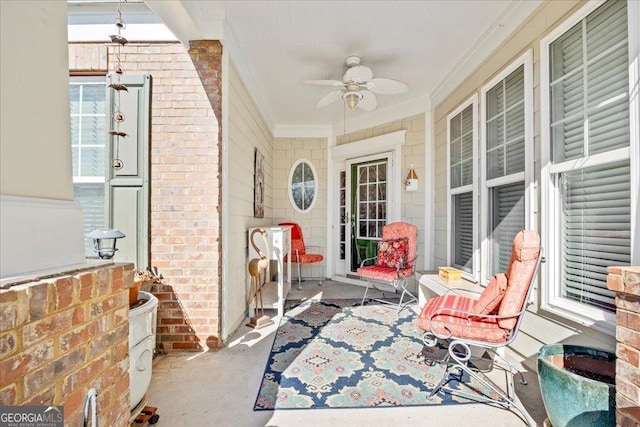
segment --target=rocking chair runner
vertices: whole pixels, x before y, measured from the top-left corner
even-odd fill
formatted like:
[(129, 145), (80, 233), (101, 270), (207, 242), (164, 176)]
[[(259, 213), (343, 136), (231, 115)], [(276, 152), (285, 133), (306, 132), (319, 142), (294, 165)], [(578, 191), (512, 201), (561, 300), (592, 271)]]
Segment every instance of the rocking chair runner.
[[(441, 388), (461, 395), (497, 404), (508, 409), (512, 408), (526, 420), (524, 409), (515, 401), (513, 382), (513, 376), (519, 372), (521, 384), (527, 384), (521, 372), (496, 352), (498, 348), (506, 346), (513, 342), (518, 332), (542, 257), (539, 235), (533, 231), (521, 231), (515, 237), (510, 261), (506, 274), (496, 274), (478, 299), (460, 295), (450, 291), (444, 295), (430, 299), (425, 305), (418, 319), (418, 326), (425, 331), (423, 338), (426, 347), (435, 347), (439, 339), (448, 340), (448, 353), (442, 361), (445, 365), (443, 376), (430, 393), (432, 398)], [(474, 369), (471, 352), (471, 346), (482, 348), (494, 356), (493, 363), (506, 368), (510, 371), (507, 393), (503, 391), (477, 374)], [(458, 368), (467, 373), (494, 393), (494, 398), (488, 393), (482, 396), (448, 389), (445, 385), (453, 368)]]
[[(357, 274), (368, 283), (362, 301), (362, 305), (366, 301), (368, 290), (373, 287), (383, 292), (403, 290), (397, 308), (397, 314), (405, 306), (417, 301), (416, 297), (407, 290), (407, 286), (415, 271), (415, 263), (417, 255), (417, 227), (411, 224), (403, 222), (394, 222), (384, 226), (382, 238), (378, 245), (378, 253), (376, 257), (366, 259), (361, 262), (361, 266), (357, 270)], [(395, 302), (379, 299), (372, 299), (381, 303), (395, 305)], [(374, 265), (364, 266), (367, 261), (376, 260)], [(403, 303), (405, 296), (409, 297), (408, 301)]]

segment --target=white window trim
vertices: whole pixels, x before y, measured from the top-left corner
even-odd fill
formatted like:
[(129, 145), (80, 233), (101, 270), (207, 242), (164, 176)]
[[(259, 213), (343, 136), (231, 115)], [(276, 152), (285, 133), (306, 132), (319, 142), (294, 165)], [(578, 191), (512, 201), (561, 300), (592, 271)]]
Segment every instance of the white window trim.
[[(479, 277), (479, 262), (478, 235), (477, 231), (478, 227), (478, 217), (477, 213), (478, 205), (478, 163), (476, 159), (478, 158), (478, 94), (476, 93), (461, 104), (447, 116), (447, 165), (446, 169), (447, 177), (447, 264), (451, 266), (452, 260), (452, 240), (451, 236), (452, 230), (452, 205), (451, 200), (454, 195), (471, 191), (472, 193), (472, 203), (474, 212), (472, 225), (473, 233), (472, 273), (463, 272), (462, 276), (466, 279), (477, 282)], [(452, 189), (451, 188), (450, 160), (451, 156), (450, 151), (450, 120), (469, 106), (472, 105), (472, 139), (473, 179), (472, 184)]]
[[(524, 181), (525, 189), (525, 229), (534, 230), (534, 225), (532, 220), (534, 213), (534, 188), (533, 175), (534, 171), (533, 164), (534, 160), (533, 105), (533, 52), (530, 48), (481, 88), (480, 117), (480, 196), (481, 250), (480, 282), (488, 282), (490, 272), (489, 259), (490, 247), (488, 238), (489, 232), (489, 186), (494, 187)], [(486, 168), (486, 149), (487, 145), (486, 130), (487, 109), (486, 96), (487, 92), (521, 66), (524, 66), (524, 124), (525, 170), (522, 172), (488, 180)]]
[[(297, 212), (302, 213), (309, 213), (313, 208), (317, 200), (318, 196), (318, 179), (316, 170), (313, 164), (310, 160), (302, 158), (296, 161), (292, 166), (290, 170), (287, 183), (288, 185), (288, 193), (290, 202), (292, 206)], [(293, 192), (292, 181), (294, 172), (297, 167), (300, 163), (306, 163), (307, 166), (309, 166), (312, 172), (315, 186), (314, 191), (314, 196), (312, 201), (310, 205), (305, 209), (301, 209), (297, 206), (293, 197)]]
[(640, 165), (640, 102), (638, 94), (640, 62), (639, 54), (640, 16), (640, 2), (627, 1), (628, 29), (630, 108), (630, 147), (616, 150), (602, 155), (595, 155), (575, 161), (568, 161), (552, 166), (551, 161), (550, 132), (550, 103), (549, 45), (600, 6), (604, 2), (592, 0), (553, 30), (540, 41), (540, 63), (541, 163), (541, 220), (543, 245), (547, 262), (541, 266), (541, 276), (545, 285), (542, 289), (542, 308), (550, 312), (609, 334), (615, 334), (615, 314), (574, 302), (560, 297), (560, 285), (557, 247), (554, 243), (559, 239), (558, 223), (553, 216), (557, 210), (558, 197), (554, 179), (557, 173), (566, 171), (575, 166), (585, 167), (612, 162), (614, 156), (617, 160), (631, 159), (631, 260), (632, 265), (640, 264), (640, 236), (638, 230), (638, 209), (640, 186), (638, 169)]

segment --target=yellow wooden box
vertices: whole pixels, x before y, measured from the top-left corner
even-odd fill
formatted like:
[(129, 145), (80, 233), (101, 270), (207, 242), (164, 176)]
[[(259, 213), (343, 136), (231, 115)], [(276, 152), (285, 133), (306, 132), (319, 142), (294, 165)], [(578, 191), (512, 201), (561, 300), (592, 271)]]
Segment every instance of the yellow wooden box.
[(448, 267), (439, 267), (439, 277), (443, 280), (449, 282), (460, 281), (462, 278), (462, 271), (454, 268)]

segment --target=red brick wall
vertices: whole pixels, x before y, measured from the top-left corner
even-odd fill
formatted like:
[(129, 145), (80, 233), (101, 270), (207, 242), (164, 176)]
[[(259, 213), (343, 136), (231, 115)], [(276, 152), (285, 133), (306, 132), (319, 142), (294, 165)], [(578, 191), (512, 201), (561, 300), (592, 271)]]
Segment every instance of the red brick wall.
[(133, 264), (119, 264), (20, 285), (0, 291), (0, 405), (64, 405), (65, 425), (82, 425), (82, 411), (87, 391), (92, 388), (97, 389), (100, 424), (112, 426), (127, 426), (129, 421), (128, 288), (133, 284)]
[[(222, 51), (218, 42), (199, 42), (217, 47), (194, 65), (194, 61), (185, 47), (178, 43), (130, 43), (122, 49), (122, 66), (125, 73), (152, 74), (151, 161), (151, 266), (157, 266), (164, 277), (163, 284), (156, 284), (150, 290), (159, 298), (157, 338), (158, 347), (167, 350), (198, 350), (217, 349), (220, 345), (221, 291), (220, 201), (221, 141), (216, 111), (213, 107), (207, 92), (218, 86), (219, 74), (209, 73), (209, 78), (203, 81), (196, 69), (206, 72), (211, 69), (219, 71)], [(110, 47), (109, 63), (114, 63), (113, 48)]]
[(640, 267), (609, 267), (608, 272), (607, 285), (610, 290), (616, 291), (617, 295), (616, 299), (617, 317), (616, 337), (617, 341), (616, 350), (617, 359), (616, 366), (616, 424), (623, 427), (640, 425)]

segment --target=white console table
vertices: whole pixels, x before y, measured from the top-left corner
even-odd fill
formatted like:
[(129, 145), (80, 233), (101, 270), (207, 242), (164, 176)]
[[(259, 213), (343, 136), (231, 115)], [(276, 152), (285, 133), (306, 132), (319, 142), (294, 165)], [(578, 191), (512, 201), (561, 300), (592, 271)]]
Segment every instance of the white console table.
[[(267, 240), (269, 244), (269, 255), (271, 260), (277, 261), (277, 272), (271, 271), (270, 276), (277, 273), (277, 282), (272, 282), (269, 276), (263, 288), (263, 297), (264, 307), (277, 309), (278, 316), (283, 316), (284, 312), (284, 303), (291, 288), (291, 257), (287, 257), (287, 266), (286, 271), (284, 268), (284, 258), (291, 250), (291, 226), (264, 226), (262, 227), (254, 227), (248, 229), (248, 261), (259, 256), (251, 244), (251, 233), (257, 229), (262, 229), (267, 231)], [(263, 238), (257, 233), (254, 238), (255, 243), (262, 252), (266, 254)], [(250, 307), (250, 316), (254, 316), (255, 306), (255, 300)], [(285, 281), (285, 271), (287, 276)]]

